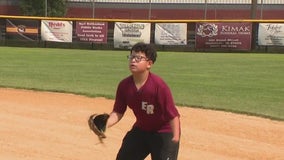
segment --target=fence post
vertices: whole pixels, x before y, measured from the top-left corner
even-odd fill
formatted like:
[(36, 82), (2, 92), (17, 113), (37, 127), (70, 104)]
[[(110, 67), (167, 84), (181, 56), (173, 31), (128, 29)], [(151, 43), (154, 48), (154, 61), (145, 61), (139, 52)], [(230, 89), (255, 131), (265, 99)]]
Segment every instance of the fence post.
[(48, 6), (47, 8), (48, 3), (47, 0), (45, 0), (45, 17), (47, 17), (47, 13), (49, 12), (47, 10)]
[(207, 4), (207, 0), (205, 0), (205, 4), (204, 15), (204, 19), (207, 19), (207, 6), (208, 8)]
[[(258, 25), (257, 24), (257, 22), (252, 22), (252, 33), (251, 46), (251, 50), (255, 50), (256, 46), (256, 42), (257, 38), (256, 40)], [(257, 0), (252, 0), (251, 7), (251, 19), (256, 19), (257, 4)]]
[(149, 0), (149, 5), (148, 18), (150, 21), (151, 17), (152, 4), (151, 0)]

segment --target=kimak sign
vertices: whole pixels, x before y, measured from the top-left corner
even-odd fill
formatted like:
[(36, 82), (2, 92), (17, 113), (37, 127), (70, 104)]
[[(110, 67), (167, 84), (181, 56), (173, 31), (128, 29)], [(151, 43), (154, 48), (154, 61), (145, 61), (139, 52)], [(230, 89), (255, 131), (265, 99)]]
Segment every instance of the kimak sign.
[(252, 24), (250, 23), (197, 23), (196, 26), (196, 32), (195, 36), (196, 40), (196, 48), (199, 49), (220, 49), (241, 50), (250, 50), (251, 48), (252, 28)]

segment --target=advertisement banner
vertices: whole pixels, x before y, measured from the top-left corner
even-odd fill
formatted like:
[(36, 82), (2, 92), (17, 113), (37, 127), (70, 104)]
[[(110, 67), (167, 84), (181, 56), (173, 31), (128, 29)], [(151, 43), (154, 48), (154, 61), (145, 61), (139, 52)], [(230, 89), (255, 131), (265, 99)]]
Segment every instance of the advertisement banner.
[(195, 35), (196, 41), (196, 48), (201, 49), (218, 49), (239, 50), (250, 50), (251, 48), (252, 27), (252, 23), (197, 23), (196, 26), (196, 31)]
[(46, 20), (42, 20), (41, 23), (41, 39), (44, 41), (65, 42), (72, 42), (72, 21), (62, 21)]
[(106, 22), (99, 22), (81, 21), (77, 21), (76, 24), (76, 32), (77, 40), (86, 42), (101, 43), (107, 43), (107, 39), (108, 23)]
[(151, 23), (127, 23), (117, 22), (115, 23), (114, 32), (114, 48), (123, 48), (128, 49), (132, 47), (135, 43), (139, 42), (150, 43), (150, 39)]
[(162, 45), (186, 45), (187, 43), (187, 24), (185, 23), (156, 23), (155, 26), (155, 44)]
[(16, 39), (21, 40), (34, 41), (38, 40), (38, 34), (39, 26), (38, 28), (39, 21), (33, 20), (28, 20), (10, 19), (6, 19), (6, 38), (9, 39)]
[(284, 46), (284, 24), (274, 23), (261, 23), (259, 24), (258, 35), (258, 43), (259, 45), (272, 46)]

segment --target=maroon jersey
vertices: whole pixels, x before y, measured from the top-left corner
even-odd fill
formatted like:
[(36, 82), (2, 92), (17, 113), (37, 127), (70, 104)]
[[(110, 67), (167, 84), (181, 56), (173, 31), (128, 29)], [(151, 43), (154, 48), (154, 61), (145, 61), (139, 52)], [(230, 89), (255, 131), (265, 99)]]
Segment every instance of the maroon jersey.
[(140, 128), (141, 130), (155, 132), (155, 131), (160, 132), (171, 132), (171, 128), (169, 122), (170, 120), (179, 115), (178, 111), (174, 103), (172, 95), (170, 90), (166, 83), (159, 77), (153, 73), (149, 73), (148, 78), (143, 86), (142, 86), (138, 91), (136, 87), (132, 76), (127, 77), (120, 82), (117, 89), (116, 97), (113, 111), (123, 114), (126, 110), (128, 105), (132, 109), (136, 117), (136, 121), (134, 126)]

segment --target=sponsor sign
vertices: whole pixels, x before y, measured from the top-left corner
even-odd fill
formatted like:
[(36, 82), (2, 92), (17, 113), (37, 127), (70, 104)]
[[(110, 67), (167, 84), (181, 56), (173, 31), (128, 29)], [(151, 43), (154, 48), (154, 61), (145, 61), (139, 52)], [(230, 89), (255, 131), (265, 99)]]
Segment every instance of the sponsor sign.
[(284, 24), (274, 23), (261, 23), (259, 24), (258, 35), (258, 43), (259, 45), (274, 46), (283, 46), (284, 44)]
[(72, 42), (72, 21), (60, 21), (46, 20), (42, 20), (41, 23), (41, 37), (43, 41), (47, 41), (64, 42)]
[(38, 39), (38, 21), (34, 20), (26, 20), (10, 19), (6, 19), (6, 31), (7, 35), (6, 36), (8, 39), (13, 38), (21, 39), (23, 40), (34, 41)]
[(252, 25), (251, 23), (250, 23), (197, 23), (196, 26), (196, 31), (195, 35), (196, 41), (196, 48), (201, 49), (219, 49), (240, 50), (250, 50), (251, 48)]
[(162, 45), (186, 45), (187, 43), (187, 24), (185, 23), (156, 23), (155, 26), (155, 44)]
[(78, 40), (80, 41), (98, 43), (107, 43), (107, 33), (108, 27), (107, 22), (99, 22), (81, 21), (77, 21), (76, 24), (76, 35)]
[(132, 47), (135, 43), (139, 42), (150, 43), (150, 36), (151, 24), (149, 23), (127, 23), (117, 22), (115, 23), (114, 32), (114, 48), (126, 48), (128, 49)]

